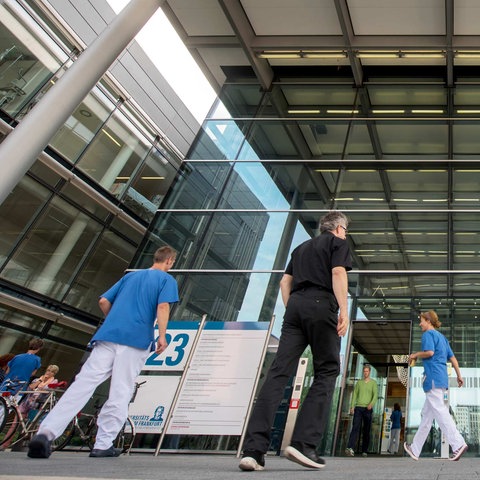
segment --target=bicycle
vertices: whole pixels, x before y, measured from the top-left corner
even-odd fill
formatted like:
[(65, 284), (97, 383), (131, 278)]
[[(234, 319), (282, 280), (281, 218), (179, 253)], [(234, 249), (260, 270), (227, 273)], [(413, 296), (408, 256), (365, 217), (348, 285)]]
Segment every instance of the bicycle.
[[(9, 447), (13, 448), (30, 439), (32, 435), (36, 433), (41, 422), (44, 418), (57, 402), (57, 394), (64, 391), (67, 383), (63, 382), (49, 384), (47, 390), (23, 391), (18, 389), (27, 382), (6, 382), (4, 385), (5, 390), (0, 393), (0, 448), (4, 449)], [(33, 394), (38, 395), (37, 405), (27, 413), (22, 413), (21, 405), (23, 400)], [(52, 443), (52, 450), (56, 450), (64, 440), (63, 434)]]
[[(102, 407), (97, 400), (94, 405), (95, 410), (93, 414), (89, 414), (80, 412), (76, 415), (63, 434), (63, 441), (57, 445), (56, 450), (61, 450), (71, 443), (77, 433), (82, 442), (87, 445), (91, 451), (95, 444), (97, 429), (97, 421), (98, 415)], [(135, 425), (129, 416), (113, 443), (115, 448), (121, 448), (124, 453), (129, 453), (135, 437)], [(130, 402), (131, 403), (135, 400), (138, 390), (146, 381), (140, 383), (136, 382)], [(82, 421), (85, 418), (88, 419), (85, 427)]]

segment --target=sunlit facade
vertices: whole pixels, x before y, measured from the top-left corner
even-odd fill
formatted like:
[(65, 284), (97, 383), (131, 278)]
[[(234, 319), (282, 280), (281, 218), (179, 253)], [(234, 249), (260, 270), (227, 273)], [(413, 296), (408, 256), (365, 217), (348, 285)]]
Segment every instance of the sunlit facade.
[[(338, 379), (327, 435), (319, 448), (327, 454), (342, 455), (350, 428), (349, 401), (364, 362), (371, 364), (381, 393), (373, 415), (371, 453), (382, 454), (388, 429), (386, 411), (399, 401), (405, 414), (404, 438), (410, 441), (418, 426), (423, 395), (420, 387), (421, 365), (405, 370), (406, 354), (420, 348), (419, 311), (435, 309), (468, 381), (461, 391), (452, 389), (451, 407), (472, 453), (479, 450), (478, 424), (480, 361), (477, 357), (480, 303), (480, 196), (478, 187), (480, 180), (480, 76), (478, 12), (467, 5), (444, 0), (400, 4), (394, 0), (375, 0), (363, 7), (360, 0), (299, 0), (294, 7), (255, 0), (224, 1), (198, 0), (187, 8), (178, 0), (165, 0), (161, 5), (219, 95), (197, 136), (191, 127), (170, 142), (161, 131), (164, 126), (132, 98), (127, 99), (118, 80), (107, 74), (74, 113), (0, 209), (4, 229), (0, 242), (1, 345), (3, 350), (18, 346), (25, 336), (41, 333), (53, 346), (45, 361), (61, 363), (72, 372), (98, 320), (97, 296), (127, 268), (147, 268), (155, 248), (167, 242), (180, 252), (173, 272), (179, 284), (181, 300), (171, 315), (176, 320), (197, 320), (203, 315), (217, 321), (268, 321), (275, 317), (274, 335), (279, 335), (284, 311), (277, 286), (293, 247), (318, 233), (318, 219), (330, 209), (340, 209), (349, 216), (348, 240), (353, 254), (354, 270), (348, 274), (352, 325), (342, 344), (342, 372)], [(0, 50), (1, 133), (6, 136), (77, 57), (80, 44), (34, 1), (0, 3), (3, 23)], [(192, 439), (166, 439), (169, 447), (206, 450), (236, 450), (240, 438), (202, 436)], [(423, 454), (438, 455), (436, 429), (432, 432)], [(278, 451), (284, 425), (278, 420), (271, 448)], [(145, 447), (153, 447), (158, 437), (142, 440)]]
[[(349, 216), (348, 241), (353, 252), (354, 269), (349, 275), (352, 327), (342, 346), (343, 372), (339, 378), (328, 435), (321, 448), (328, 454), (343, 455), (351, 423), (348, 413), (352, 390), (365, 362), (371, 364), (380, 388), (380, 399), (374, 411), (372, 454), (385, 452), (386, 410), (399, 401), (406, 419), (405, 438), (410, 441), (418, 425), (418, 404), (424, 400), (422, 391), (407, 385), (406, 354), (420, 349), (419, 311), (435, 309), (443, 323), (441, 331), (449, 338), (460, 364), (477, 382), (480, 299), (479, 151), (480, 77), (474, 50), (480, 32), (467, 19), (477, 14), (452, 2), (436, 1), (423, 5), (371, 2), (362, 9), (356, 0), (301, 2), (293, 8), (264, 2), (225, 2), (208, 9), (205, 1), (197, 3), (194, 20), (173, 0), (164, 7), (175, 24), (181, 24), (190, 50), (202, 59), (204, 71), (221, 86), (221, 93), (190, 151), (171, 190), (151, 224), (133, 266), (145, 266), (157, 241), (170, 243), (181, 252), (175, 265), (183, 302), (175, 309), (176, 319), (192, 319), (204, 314), (216, 320), (264, 321), (276, 316), (274, 332), (279, 335), (283, 312), (278, 283), (293, 247), (316, 234), (319, 217), (330, 209), (340, 209)], [(474, 452), (479, 444), (475, 418), (480, 400), (474, 388), (467, 388), (451, 406), (469, 429), (468, 442)], [(437, 455), (433, 440), (425, 448), (425, 455)], [(432, 20), (428, 26), (419, 20), (426, 11)], [(248, 267), (241, 260), (239, 244), (248, 257)], [(421, 369), (419, 364), (412, 373), (416, 376)]]
[[(42, 365), (57, 364), (61, 367), (60, 378), (70, 380), (77, 369), (86, 346), (101, 318), (97, 297), (119, 278), (128, 267), (198, 128), (198, 124), (155, 68), (134, 42), (128, 47), (123, 60), (119, 59), (84, 99), (50, 141), (46, 149), (0, 207), (1, 228), (0, 243), (0, 354), (24, 352), (31, 337), (40, 336), (47, 341), (42, 353)], [(77, 15), (84, 8), (84, 26), (66, 22), (62, 15), (69, 15), (68, 2), (58, 2), (58, 12), (45, 3), (33, 1), (0, 1), (0, 134), (2, 139), (9, 134), (81, 54), (94, 29), (101, 30), (116, 16), (106, 2), (94, 2), (106, 17), (88, 15), (88, 3), (76, 6)], [(138, 88), (143, 87), (143, 96), (133, 97), (130, 92)], [(125, 62), (133, 69), (136, 62), (143, 62), (143, 69), (127, 70)], [(153, 110), (151, 96), (158, 102)], [(138, 79), (132, 80), (131, 75), (136, 73)]]

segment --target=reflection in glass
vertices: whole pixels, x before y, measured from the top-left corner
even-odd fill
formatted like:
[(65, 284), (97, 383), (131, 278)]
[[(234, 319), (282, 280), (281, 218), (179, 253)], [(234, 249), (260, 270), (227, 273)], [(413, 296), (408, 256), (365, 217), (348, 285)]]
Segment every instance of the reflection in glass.
[[(8, 113), (11, 117), (15, 117), (31, 100), (36, 94), (38, 90), (59, 68), (62, 62), (58, 58), (41, 39), (34, 34), (31, 28), (24, 23), (22, 19), (18, 18), (2, 3), (0, 7), (0, 94), (0, 108)], [(65, 61), (67, 55), (63, 55)]]
[(62, 298), (73, 274), (82, 263), (84, 255), (88, 252), (101, 229), (101, 225), (81, 213), (68, 203), (56, 197), (37, 221), (30, 232), (28, 237), (23, 240), (4, 269), (3, 275), (6, 279), (57, 299)]
[(176, 174), (176, 170), (154, 146), (147, 156), (146, 160), (136, 174), (131, 184), (127, 189), (123, 202), (127, 205), (141, 217), (147, 221), (151, 221), (154, 215), (161, 203)]
[[(12, 192), (0, 206), (0, 222), (2, 226), (2, 233), (0, 236), (0, 258), (2, 266), (10, 252), (17, 246), (17, 243), (25, 233), (30, 223), (44, 205), (47, 200), (50, 196), (50, 192), (28, 176), (24, 176), (21, 181)], [(4, 276), (4, 272), (0, 275)]]
[(99, 241), (95, 244), (95, 248), (69, 290), (64, 301), (73, 306), (96, 315), (101, 315), (98, 305), (98, 297), (103, 293), (112, 285), (119, 280), (128, 266), (136, 247), (132, 245), (113, 233), (108, 231), (103, 233)]
[(87, 146), (92, 140), (114, 109), (114, 104), (97, 88), (90, 92), (50, 141), (49, 145), (74, 164)]

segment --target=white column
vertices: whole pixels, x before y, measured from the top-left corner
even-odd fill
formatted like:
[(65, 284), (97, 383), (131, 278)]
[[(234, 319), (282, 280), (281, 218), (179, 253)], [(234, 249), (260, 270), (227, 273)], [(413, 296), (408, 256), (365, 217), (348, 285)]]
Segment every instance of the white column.
[(0, 145), (0, 205), (22, 178), (59, 128), (64, 124), (74, 110), (94, 87), (111, 65), (160, 6), (161, 0), (132, 0), (80, 56), (65, 73)]

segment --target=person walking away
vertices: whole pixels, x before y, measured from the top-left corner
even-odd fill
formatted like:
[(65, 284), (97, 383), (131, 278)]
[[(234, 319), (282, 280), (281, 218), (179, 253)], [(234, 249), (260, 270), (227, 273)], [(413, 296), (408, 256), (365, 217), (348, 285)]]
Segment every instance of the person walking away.
[(468, 448), (467, 444), (457, 428), (444, 401), (444, 396), (449, 387), (447, 365), (447, 361), (451, 362), (456, 373), (458, 386), (462, 387), (464, 382), (460, 371), (458, 362), (446, 337), (437, 331), (441, 324), (435, 311), (431, 310), (420, 314), (419, 326), (423, 332), (421, 342), (422, 351), (412, 353), (409, 357), (409, 361), (422, 359), (424, 371), (423, 389), (426, 395), (425, 401), (421, 414), (421, 422), (411, 444), (404, 442), (404, 448), (408, 455), (415, 460), (419, 459), (424, 443), (431, 429), (432, 424), (435, 419), (452, 449), (453, 454), (450, 460), (458, 461)]
[[(29, 445), (28, 456), (32, 458), (48, 458), (51, 453), (51, 442), (60, 435), (77, 412), (81, 410), (93, 393), (98, 385), (111, 377), (109, 396), (102, 408), (97, 421), (98, 429), (95, 444), (89, 457), (115, 457), (120, 455), (121, 449), (114, 448), (113, 441), (128, 417), (128, 407), (134, 388), (134, 381), (142, 369), (147, 358), (153, 348), (158, 355), (167, 348), (166, 333), (171, 304), (178, 301), (178, 289), (177, 282), (168, 272), (175, 262), (176, 252), (172, 247), (164, 246), (155, 251), (152, 268), (129, 272), (99, 298), (99, 306), (106, 317), (104, 323), (92, 338), (93, 350), (75, 380), (41, 424), (37, 435), (33, 437)], [(159, 336), (155, 346), (154, 331), (155, 317), (158, 324)]]
[(5, 378), (6, 374), (8, 370), (8, 363), (16, 356), (12, 353), (6, 353), (8, 354), (1, 355), (0, 358), (0, 385), (2, 384)]
[(15, 356), (9, 361), (4, 379), (0, 387), (0, 391), (4, 391), (7, 383), (11, 382), (14, 385), (12, 389), (9, 386), (9, 391), (15, 394), (19, 391), (26, 388), (28, 383), (37, 370), (41, 365), (41, 360), (38, 354), (44, 344), (43, 340), (39, 338), (35, 338), (30, 340), (28, 349), (26, 353), (19, 354)]
[(346, 237), (348, 218), (341, 212), (331, 211), (320, 220), (320, 235), (305, 242), (295, 248), (280, 283), (282, 299), (286, 309), (277, 353), (257, 400), (247, 427), (242, 458), (238, 467), (245, 471), (263, 470), (265, 465), (264, 456), (269, 447), (271, 427), (286, 384), (295, 372), (301, 355), (307, 346), (311, 346), (314, 371), (314, 379), (297, 418), (290, 445), (285, 450), (286, 458), (308, 468), (322, 469), (326, 463), (317, 455), (316, 448), (322, 437), (328, 418), (335, 382), (339, 372), (339, 359), (340, 337), (345, 335), (349, 323), (347, 302), (348, 292), (347, 271), (351, 270), (351, 256)]
[(371, 370), (370, 365), (364, 365), (363, 370), (363, 378), (356, 383), (352, 399), (352, 406), (349, 412), (354, 415), (352, 428), (345, 453), (349, 456), (354, 456), (354, 449), (363, 423), (362, 436), (362, 456), (366, 457), (368, 454), (368, 450), (370, 442), (370, 434), (372, 421), (373, 407), (377, 400), (378, 396), (378, 387), (376, 382), (370, 378)]
[(399, 446), (401, 427), (402, 411), (399, 403), (395, 403), (393, 411), (390, 417), (391, 423), (390, 436), (390, 440), (389, 445), (387, 451), (391, 454), (395, 454), (398, 452)]

